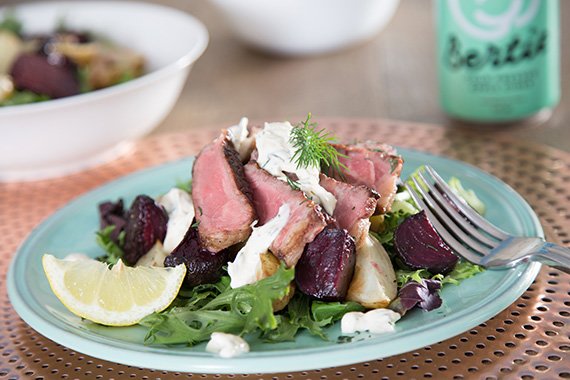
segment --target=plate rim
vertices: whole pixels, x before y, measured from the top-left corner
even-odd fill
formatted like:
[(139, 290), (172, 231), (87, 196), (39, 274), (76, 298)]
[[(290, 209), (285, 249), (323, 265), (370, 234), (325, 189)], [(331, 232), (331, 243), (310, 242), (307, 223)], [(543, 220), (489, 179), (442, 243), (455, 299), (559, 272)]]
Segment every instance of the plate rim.
[[(132, 350), (133, 343), (114, 340), (112, 345), (104, 343), (112, 339), (104, 337), (99, 341), (66, 330), (49, 320), (44, 319), (26, 302), (15, 276), (15, 271), (23, 251), (37, 239), (41, 232), (63, 215), (67, 208), (72, 208), (83, 199), (96, 196), (99, 192), (104, 193), (121, 182), (134, 180), (139, 177), (145, 177), (156, 171), (161, 171), (187, 162), (191, 163), (195, 157), (186, 157), (138, 170), (102, 184), (74, 198), (61, 207), (55, 210), (31, 231), (13, 255), (7, 274), (7, 292), (12, 305), (20, 317), (33, 329), (47, 338), (74, 350), (100, 359), (138, 367), (174, 371), (210, 373), (275, 373), (308, 370), (345, 365), (401, 354), (450, 338), (470, 329), (496, 315), (513, 303), (528, 287), (538, 274), (541, 267), (540, 263), (530, 263), (504, 271), (506, 275), (500, 287), (501, 291), (493, 303), (495, 307), (479, 309), (475, 315), (471, 313), (469, 324), (465, 320), (466, 309), (460, 313), (456, 313), (451, 321), (442, 318), (430, 323), (430, 327), (437, 327), (445, 323), (447, 334), (443, 339), (423, 328), (422, 339), (416, 339), (414, 344), (402, 345), (386, 354), (380, 350), (370, 350), (376, 346), (386, 346), (386, 342), (367, 341), (352, 343), (350, 347), (340, 344), (336, 346), (262, 352), (253, 352), (249, 355), (231, 359), (224, 359), (204, 353), (178, 351), (171, 349), (166, 353), (154, 351), (147, 346), (142, 346), (147, 350)], [(538, 217), (522, 196), (506, 183), (493, 175), (471, 164), (452, 158), (415, 149), (397, 147), (404, 157), (408, 154), (431, 157), (451, 162), (455, 165), (467, 166), (478, 175), (495, 182), (515, 197), (524, 212), (529, 218), (538, 236), (544, 237), (544, 233)], [(273, 362), (267, 363), (267, 359), (275, 357), (275, 353), (292, 360), (284, 365)], [(307, 355), (321, 355), (324, 353), (334, 354), (319, 358), (317, 365), (307, 364)], [(397, 340), (404, 339), (414, 331), (406, 331)], [(351, 355), (333, 355), (345, 351)], [(151, 367), (148, 363), (155, 364), (160, 363), (160, 367)], [(180, 361), (180, 356), (185, 356), (184, 361)]]

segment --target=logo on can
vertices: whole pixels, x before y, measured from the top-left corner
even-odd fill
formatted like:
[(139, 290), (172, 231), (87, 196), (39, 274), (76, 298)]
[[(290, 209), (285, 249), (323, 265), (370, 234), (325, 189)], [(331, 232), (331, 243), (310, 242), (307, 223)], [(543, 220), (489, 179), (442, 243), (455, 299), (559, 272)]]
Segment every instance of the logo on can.
[(438, 54), (440, 61), (438, 65), (441, 103), (445, 111), (454, 117), (471, 121), (490, 122), (504, 122), (527, 118), (545, 109), (552, 108), (559, 101), (559, 45), (558, 2), (549, 0), (440, 0), (438, 4)]

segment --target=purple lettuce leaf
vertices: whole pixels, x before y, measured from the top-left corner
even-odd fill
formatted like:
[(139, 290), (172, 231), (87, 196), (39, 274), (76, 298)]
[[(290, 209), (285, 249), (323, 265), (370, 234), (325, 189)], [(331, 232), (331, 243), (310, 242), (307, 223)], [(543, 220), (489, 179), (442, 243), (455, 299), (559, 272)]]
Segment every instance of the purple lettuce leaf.
[(422, 279), (421, 283), (415, 281), (411, 281), (406, 284), (400, 289), (399, 294), (400, 302), (403, 309), (407, 311), (411, 309), (417, 305), (420, 308), (424, 310), (429, 311), (439, 308), (442, 304), (442, 300), (439, 294), (439, 290), (441, 287), (441, 281), (430, 279)]

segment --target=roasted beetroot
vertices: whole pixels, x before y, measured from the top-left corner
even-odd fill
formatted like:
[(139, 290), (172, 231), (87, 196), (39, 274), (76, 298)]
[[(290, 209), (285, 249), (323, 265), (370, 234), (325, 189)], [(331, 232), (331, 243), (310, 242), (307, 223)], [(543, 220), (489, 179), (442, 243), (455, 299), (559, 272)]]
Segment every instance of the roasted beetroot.
[(400, 224), (395, 232), (394, 242), (397, 254), (404, 264), (413, 269), (427, 269), (430, 273), (435, 274), (440, 273), (444, 274), (450, 271), (458, 261), (458, 257), (454, 254), (450, 248), (441, 238), (427, 217), (425, 210), (421, 212), (409, 217)]
[(80, 85), (76, 73), (76, 69), (75, 65), (64, 57), (58, 54), (52, 54), (46, 55), (37, 53), (24, 53), (19, 56), (13, 65), (10, 73), (13, 79), (15, 87), (20, 90), (28, 90), (38, 94), (46, 95), (52, 98), (60, 98), (68, 96), (75, 95), (80, 93)]
[(119, 235), (125, 229), (127, 222), (127, 213), (124, 208), (124, 203), (122, 199), (120, 199), (116, 202), (108, 201), (98, 204), (100, 224), (100, 229), (103, 230), (109, 226), (113, 226), (115, 227), (110, 235), (111, 240), (118, 244), (119, 242)]
[(307, 244), (306, 248), (296, 266), (295, 277), (299, 290), (305, 294), (321, 300), (330, 301), (340, 301), (345, 299), (353, 274), (356, 259), (355, 250), (355, 242), (345, 229), (333, 228), (326, 228), (311, 243)]
[(217, 253), (211, 252), (201, 246), (197, 229), (191, 226), (181, 242), (164, 261), (165, 267), (173, 267), (181, 264), (185, 264), (187, 268), (186, 276), (184, 281), (187, 286), (195, 286), (201, 284), (217, 282), (221, 275), (221, 267), (226, 264), (228, 260), (227, 250), (223, 250)]
[(140, 195), (135, 198), (127, 215), (127, 223), (125, 229), (125, 240), (123, 260), (129, 265), (133, 265), (145, 254), (152, 248), (157, 241), (163, 242), (166, 234), (167, 228), (168, 217), (164, 209), (151, 198), (145, 195)]

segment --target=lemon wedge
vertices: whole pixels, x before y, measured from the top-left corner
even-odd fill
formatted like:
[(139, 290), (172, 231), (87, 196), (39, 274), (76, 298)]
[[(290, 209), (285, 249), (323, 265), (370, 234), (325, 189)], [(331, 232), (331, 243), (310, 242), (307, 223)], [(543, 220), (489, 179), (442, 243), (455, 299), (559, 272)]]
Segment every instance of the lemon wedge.
[(187, 269), (184, 264), (173, 267), (166, 268), (154, 267), (129, 267), (124, 265), (121, 260), (110, 269), (107, 264), (92, 259), (84, 260), (73, 260), (57, 259), (53, 255), (45, 254), (42, 258), (42, 264), (52, 290), (61, 302), (73, 313), (81, 317), (100, 324), (111, 326), (126, 326), (136, 324), (143, 318), (151, 313), (161, 311), (168, 307), (176, 297), (181, 286)]

